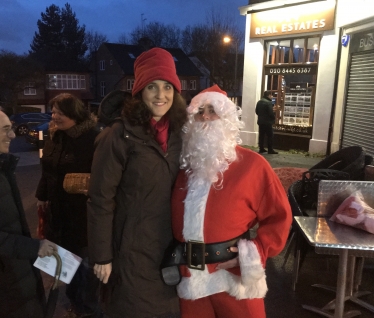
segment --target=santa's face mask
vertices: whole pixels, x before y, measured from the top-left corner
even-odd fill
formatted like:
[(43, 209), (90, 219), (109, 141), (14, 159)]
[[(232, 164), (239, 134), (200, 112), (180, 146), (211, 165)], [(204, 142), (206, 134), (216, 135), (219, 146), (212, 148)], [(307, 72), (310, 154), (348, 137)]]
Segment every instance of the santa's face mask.
[(197, 113), (194, 116), (195, 121), (200, 122), (209, 121), (213, 121), (221, 118), (216, 114), (216, 113), (213, 106), (210, 104), (207, 104), (200, 106)]

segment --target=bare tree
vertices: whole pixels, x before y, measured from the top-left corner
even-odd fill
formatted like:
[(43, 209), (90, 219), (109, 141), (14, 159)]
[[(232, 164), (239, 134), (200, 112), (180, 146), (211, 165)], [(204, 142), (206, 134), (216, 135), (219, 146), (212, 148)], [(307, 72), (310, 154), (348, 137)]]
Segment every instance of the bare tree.
[(129, 44), (130, 42), (130, 41), (127, 34), (126, 33), (122, 33), (119, 37), (118, 39), (118, 43), (123, 44)]
[(85, 38), (85, 42), (88, 48), (87, 55), (87, 59), (91, 59), (102, 43), (107, 42), (108, 42), (108, 40), (107, 36), (96, 31), (90, 30), (92, 31), (86, 32)]
[(169, 25), (167, 25), (165, 29), (165, 34), (163, 44), (164, 47), (173, 48), (178, 48), (180, 47), (181, 39), (181, 31), (178, 27), (173, 24)]
[(179, 47), (180, 45), (181, 31), (177, 26), (173, 25), (166, 25), (162, 23), (156, 22), (152, 22), (143, 27), (137, 26), (130, 34), (130, 38), (131, 38), (130, 42), (133, 44), (138, 44), (142, 39), (147, 38), (154, 46), (165, 47)]
[[(187, 26), (182, 32), (182, 38), (181, 42), (183, 50), (188, 54), (194, 54), (199, 58), (210, 71), (210, 79), (212, 83), (218, 83), (225, 89), (229, 90), (233, 88), (233, 77), (235, 56), (240, 50), (244, 37), (244, 33), (238, 29), (233, 20), (226, 16), (222, 12), (212, 9), (206, 14), (206, 23), (193, 26)], [(228, 35), (232, 40), (230, 44), (224, 44), (223, 38)]]
[(139, 26), (137, 28), (136, 26), (130, 34), (130, 43), (135, 45), (138, 44), (139, 40), (144, 37), (144, 35), (143, 28)]

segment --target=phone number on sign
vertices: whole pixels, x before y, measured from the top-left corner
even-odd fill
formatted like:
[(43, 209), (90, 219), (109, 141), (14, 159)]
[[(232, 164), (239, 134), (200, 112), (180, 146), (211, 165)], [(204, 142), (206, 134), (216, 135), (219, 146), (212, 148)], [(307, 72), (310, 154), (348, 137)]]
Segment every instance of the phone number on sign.
[(312, 68), (308, 67), (310, 68), (270, 68), (268, 71), (268, 73), (273, 74), (290, 74), (288, 73), (295, 74), (300, 73), (305, 73), (307, 74), (312, 72)]

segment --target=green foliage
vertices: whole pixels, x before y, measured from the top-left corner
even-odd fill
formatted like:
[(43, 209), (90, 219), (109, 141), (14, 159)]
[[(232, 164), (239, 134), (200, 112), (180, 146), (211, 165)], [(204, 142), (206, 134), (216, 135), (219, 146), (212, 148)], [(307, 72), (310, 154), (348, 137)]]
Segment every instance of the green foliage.
[(82, 59), (87, 49), (87, 46), (84, 40), (85, 38), (85, 26), (79, 26), (79, 22), (70, 5), (66, 3), (64, 8), (61, 9), (54, 4), (46, 8), (46, 12), (41, 14), (41, 19), (37, 21), (38, 31), (34, 35), (33, 40), (30, 46), (30, 52), (40, 60), (48, 61), (51, 59), (63, 58), (67, 60), (78, 61)]

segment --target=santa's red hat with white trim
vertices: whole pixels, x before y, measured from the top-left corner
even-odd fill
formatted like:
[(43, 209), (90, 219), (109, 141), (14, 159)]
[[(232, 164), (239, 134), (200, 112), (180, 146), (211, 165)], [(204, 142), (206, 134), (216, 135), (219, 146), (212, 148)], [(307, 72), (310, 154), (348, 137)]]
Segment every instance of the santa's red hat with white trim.
[(192, 99), (190, 104), (187, 109), (188, 114), (194, 114), (198, 113), (199, 109), (200, 108), (208, 104), (213, 106), (216, 113), (220, 118), (224, 118), (233, 113), (237, 114), (237, 106), (227, 97), (227, 93), (221, 89), (217, 84), (216, 84), (202, 91)]

